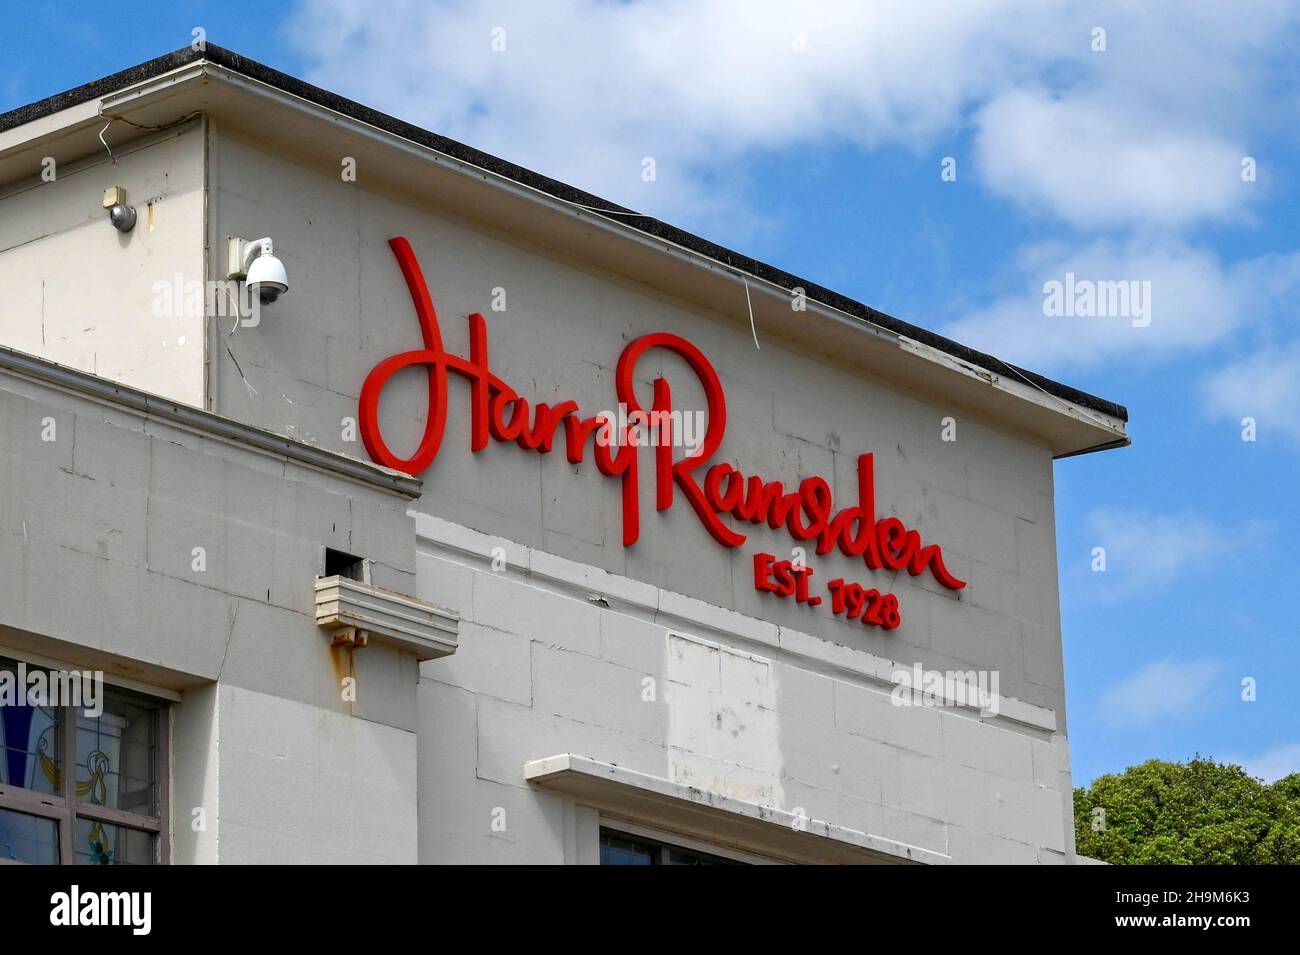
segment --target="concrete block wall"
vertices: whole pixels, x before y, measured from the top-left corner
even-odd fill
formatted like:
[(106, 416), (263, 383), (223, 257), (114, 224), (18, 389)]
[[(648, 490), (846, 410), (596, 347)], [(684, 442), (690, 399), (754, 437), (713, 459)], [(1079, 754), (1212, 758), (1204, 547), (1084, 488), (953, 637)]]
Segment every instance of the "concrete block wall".
[[(199, 283), (205, 278), (203, 237), (205, 193), (203, 133), (197, 121), (154, 136), (127, 136), (121, 123), (106, 134), (114, 146), (115, 166), (104, 151), (52, 167), (53, 180), (43, 178), (44, 167), (33, 168), (28, 178), (0, 186), (0, 344), (196, 407), (206, 407), (206, 327), (201, 297), (192, 309), (155, 309), (155, 282)], [(120, 234), (110, 224), (101, 203), (106, 187), (123, 186), (139, 217), (134, 231)]]
[(897, 706), (866, 660), (807, 656), (819, 640), (640, 584), (442, 521), (424, 521), (417, 568), (419, 594), (462, 613), (461, 645), (455, 656), (423, 664), (419, 700), (420, 861), (424, 862), (573, 862), (565, 827), (598, 824), (562, 798), (524, 782), (524, 763), (568, 751), (662, 778), (949, 855), (957, 862), (1046, 862), (1066, 859), (1074, 847), (1066, 826), (1071, 796), (1064, 736), (1006, 719), (980, 719), (973, 711)]
[[(492, 368), (532, 401), (576, 400), (586, 415), (614, 407), (613, 366), (627, 341), (654, 330), (681, 334), (697, 344), (717, 367), (729, 400), (727, 437), (715, 459), (792, 487), (814, 473), (830, 481), (839, 507), (856, 502), (858, 455), (874, 452), (879, 514), (897, 516), (943, 548), (948, 568), (970, 584), (959, 596), (925, 576), (874, 572), (837, 554), (810, 558), (819, 584), (840, 576), (899, 594), (905, 624), (889, 634), (759, 594), (753, 587), (752, 555), (759, 549), (788, 556), (794, 543), (786, 533), (745, 526), (749, 541), (736, 551), (715, 545), (681, 497), (669, 512), (655, 512), (652, 459), (641, 461), (642, 539), (624, 549), (618, 484), (598, 474), (590, 460), (570, 466), (559, 452), (544, 456), (496, 443), (470, 453), (468, 384), (451, 375), (443, 450), (427, 472), (422, 511), (526, 545), (860, 649), (941, 668), (999, 669), (1003, 692), (1064, 715), (1050, 451), (1042, 443), (957, 408), (945, 407), (856, 373), (811, 344), (774, 340), (755, 351), (747, 327), (653, 291), (510, 242), (486, 226), (452, 218), (407, 197), (395, 197), (276, 156), (218, 130), (214, 135), (214, 235), (276, 232), (277, 249), (298, 281), (256, 329), (241, 328), (224, 338), (239, 363), (217, 348), (217, 405), (222, 414), (347, 453), (366, 456), (352, 422), (364, 377), (384, 358), (419, 346), (419, 331), (407, 291), (387, 243), (396, 234), (410, 238), (428, 280), (448, 352), (468, 355), (466, 315), (477, 310), (487, 317)], [(383, 392), (379, 413), (389, 447), (406, 454), (418, 444), (427, 415), (427, 385), (421, 369), (398, 374)], [(651, 352), (637, 369), (642, 396), (656, 372), (666, 370), (680, 409), (704, 406), (694, 375), (674, 356)], [(956, 418), (957, 441), (942, 441), (943, 419)], [(492, 289), (508, 294), (504, 313), (490, 310)]]
[[(728, 429), (717, 459), (792, 488), (813, 473), (827, 478), (839, 507), (856, 502), (858, 455), (874, 452), (877, 506), (942, 546), (947, 566), (969, 585), (957, 594), (926, 576), (874, 572), (839, 555), (808, 556), (818, 588), (837, 576), (899, 595), (904, 625), (890, 633), (754, 590), (752, 555), (761, 550), (789, 557), (795, 544), (786, 533), (746, 526), (746, 546), (731, 551), (714, 543), (680, 495), (673, 509), (657, 513), (651, 458), (642, 457), (641, 539), (623, 548), (619, 486), (593, 468), (495, 443), (470, 453), (468, 385), (451, 375), (446, 432), (416, 511), (490, 537), (532, 559), (569, 561), (650, 591), (662, 602), (648, 619), (622, 617), (573, 597), (558, 598), (514, 575), (489, 578), (453, 559), (420, 576), (420, 595), (444, 602), (467, 620), (457, 656), (425, 665), (420, 701), (421, 799), (439, 807), (421, 816), (421, 858), (538, 859), (563, 851), (572, 806), (522, 785), (523, 758), (553, 755), (532, 748), (574, 749), (681, 781), (825, 815), (830, 821), (972, 858), (1007, 860), (1070, 850), (1067, 766), (1050, 452), (1043, 442), (970, 412), (865, 376), (796, 328), (755, 350), (742, 311), (722, 316), (401, 195), (341, 180), (332, 164), (306, 165), (218, 129), (213, 131), (213, 236), (273, 234), (295, 284), (259, 327), (222, 336), (213, 375), (220, 413), (343, 452), (365, 455), (349, 425), (365, 375), (382, 359), (420, 346), (418, 324), (387, 240), (408, 237), (430, 286), (448, 353), (468, 355), (466, 314), (487, 316), (491, 368), (533, 402), (575, 399), (585, 415), (615, 407), (614, 364), (627, 342), (659, 330), (686, 336), (718, 369), (728, 400)], [(880, 687), (836, 671), (847, 653), (933, 669), (996, 671), (1003, 695), (1054, 714), (1055, 732), (993, 725), (965, 741), (968, 716), (880, 708)], [(428, 413), (424, 372), (412, 368), (390, 381), (379, 404), (384, 438), (400, 454), (416, 447)], [(675, 356), (652, 351), (636, 369), (640, 395), (660, 372), (672, 381), (675, 408), (703, 408), (697, 379)], [(670, 638), (665, 621), (682, 602), (730, 611), (725, 623)], [(681, 639), (716, 643), (718, 686), (697, 678)], [(489, 849), (474, 849), (494, 807), (532, 819), (533, 833), (488, 830)], [(1058, 759), (1035, 779), (1032, 759), (1008, 757), (1000, 734), (1014, 734), (1021, 757), (1039, 742)], [(728, 627), (742, 618), (782, 636), (773, 650)], [(643, 707), (636, 678), (660, 681), (659, 703)], [(803, 661), (782, 671), (781, 641), (798, 643)], [(490, 310), (495, 288), (506, 290), (506, 311)], [(961, 798), (944, 791), (957, 777), (971, 786)], [(956, 420), (956, 441), (942, 440), (948, 417)]]
[[(409, 594), (415, 590), (414, 528), (404, 496), (234, 441), (154, 418), (61, 385), (0, 371), (0, 645), (180, 692), (181, 702), (172, 706), (172, 857), (177, 862), (326, 861), (413, 862), (416, 842), (416, 665), (413, 657), (376, 645), (354, 654), (333, 648), (314, 620), (314, 583), (326, 545), (372, 558), (375, 582)], [(357, 701), (344, 700), (341, 679), (355, 678)], [(194, 809), (203, 809), (204, 827), (193, 829)]]

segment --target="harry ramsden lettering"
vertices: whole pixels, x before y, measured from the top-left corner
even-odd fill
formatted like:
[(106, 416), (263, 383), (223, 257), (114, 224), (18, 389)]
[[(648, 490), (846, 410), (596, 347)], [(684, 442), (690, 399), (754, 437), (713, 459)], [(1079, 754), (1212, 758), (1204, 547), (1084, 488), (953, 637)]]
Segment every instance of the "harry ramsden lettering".
[[(580, 464), (591, 442), (596, 468), (604, 475), (621, 479), (625, 547), (637, 542), (640, 531), (638, 487), (638, 432), (629, 422), (651, 420), (657, 423), (649, 443), (655, 448), (656, 510), (668, 510), (679, 490), (713, 538), (731, 549), (743, 545), (747, 537), (723, 520), (728, 514), (737, 522), (785, 529), (795, 541), (814, 541), (816, 553), (825, 555), (835, 549), (872, 569), (905, 570), (915, 577), (928, 569), (941, 584), (955, 590), (966, 586), (945, 568), (940, 546), (924, 544), (920, 535), (895, 517), (876, 518), (873, 455), (865, 453), (858, 458), (858, 502), (836, 511), (829, 484), (821, 477), (807, 477), (795, 491), (719, 462), (698, 475), (722, 443), (726, 425), (726, 401), (718, 374), (703, 353), (686, 339), (667, 333), (648, 334), (628, 344), (617, 362), (615, 380), (617, 399), (629, 409), (628, 421), (617, 425), (605, 414), (582, 418), (577, 402), (539, 403), (535, 406), (489, 369), (487, 323), (480, 313), (469, 314), (469, 358), (445, 353), (434, 305), (415, 254), (405, 237), (389, 241), (408, 287), (420, 325), (424, 347), (384, 359), (368, 374), (359, 398), (359, 424), (363, 443), (374, 461), (414, 475), (427, 469), (438, 454), (446, 423), (449, 371), (467, 380), (471, 394), (471, 451), (481, 451), (491, 440), (516, 443), (523, 449), (549, 454), (562, 427), (567, 460)], [(671, 428), (671, 390), (665, 378), (654, 380), (651, 411), (643, 411), (633, 389), (635, 365), (642, 355), (655, 347), (677, 353), (696, 374), (706, 396), (708, 423), (700, 446), (674, 461)], [(424, 433), (415, 454), (405, 459), (393, 453), (383, 440), (378, 421), (379, 397), (384, 386), (399, 370), (422, 364), (428, 375), (429, 409)], [(619, 428), (616, 440), (600, 440), (600, 433)]]

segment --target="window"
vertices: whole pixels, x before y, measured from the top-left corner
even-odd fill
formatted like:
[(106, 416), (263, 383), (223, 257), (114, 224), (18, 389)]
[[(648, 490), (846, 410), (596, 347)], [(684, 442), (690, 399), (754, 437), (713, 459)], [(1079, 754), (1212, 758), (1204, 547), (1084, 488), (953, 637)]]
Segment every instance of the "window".
[[(68, 864), (154, 864), (165, 859), (163, 812), (165, 800), (165, 703), (105, 685), (100, 696), (103, 711), (94, 716), (78, 705), (40, 706), (0, 699), (0, 863)], [(27, 686), (18, 677), (41, 670), (0, 659), (0, 678), (13, 685)]]
[(600, 831), (600, 865), (742, 865), (742, 862), (659, 841), (602, 827)]

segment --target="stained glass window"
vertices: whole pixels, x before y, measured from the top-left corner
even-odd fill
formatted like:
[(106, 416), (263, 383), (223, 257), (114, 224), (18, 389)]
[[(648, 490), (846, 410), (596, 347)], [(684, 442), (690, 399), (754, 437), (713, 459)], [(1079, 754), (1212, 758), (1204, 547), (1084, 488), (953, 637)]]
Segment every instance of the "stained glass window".
[[(149, 864), (159, 861), (163, 828), (163, 705), (139, 694), (102, 686), (97, 707), (27, 705), (13, 694), (0, 693), (0, 861), (36, 863)], [(0, 659), (0, 686), (16, 682), (20, 665)]]
[(76, 837), (74, 841), (75, 860), (77, 864), (108, 865), (149, 865), (154, 863), (154, 843), (156, 838), (153, 834), (79, 816), (76, 823)]
[(57, 864), (60, 859), (60, 852), (58, 823), (52, 819), (0, 808), (0, 860), (33, 864)]
[(130, 698), (107, 689), (103, 713), (94, 719), (79, 714), (77, 720), (77, 766), (79, 778), (86, 781), (87, 792), (78, 787), (78, 798), (93, 804), (152, 816), (158, 813), (157, 746), (157, 709), (139, 705)]
[[(5, 699), (0, 702), (0, 786), (6, 785), (48, 794), (57, 793), (62, 753), (63, 712), (60, 708), (33, 706)], [(19, 677), (17, 666), (0, 659), (0, 670), (6, 680), (17, 684)]]

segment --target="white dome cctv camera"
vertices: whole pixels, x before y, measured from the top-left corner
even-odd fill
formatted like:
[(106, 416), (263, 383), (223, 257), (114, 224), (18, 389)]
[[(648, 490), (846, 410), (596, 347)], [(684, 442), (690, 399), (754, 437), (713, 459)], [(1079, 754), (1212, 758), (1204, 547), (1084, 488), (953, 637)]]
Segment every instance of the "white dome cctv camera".
[(272, 304), (288, 289), (287, 273), (281, 261), (269, 251), (269, 242), (267, 247), (255, 258), (247, 270), (246, 281), (250, 291), (257, 293), (262, 304)]
[(249, 242), (232, 236), (229, 240), (229, 279), (244, 279), (249, 293), (256, 293), (261, 304), (271, 304), (288, 291), (287, 273), (283, 264), (273, 253), (273, 244), (271, 238), (264, 238)]

